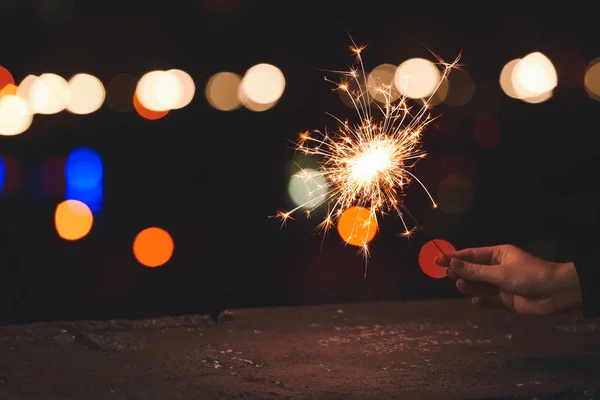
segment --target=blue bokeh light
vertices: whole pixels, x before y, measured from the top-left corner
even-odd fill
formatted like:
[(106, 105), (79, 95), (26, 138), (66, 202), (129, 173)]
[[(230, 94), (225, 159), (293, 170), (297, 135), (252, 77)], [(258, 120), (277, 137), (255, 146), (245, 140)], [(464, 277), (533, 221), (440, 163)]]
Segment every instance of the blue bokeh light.
[(66, 196), (65, 196), (67, 200), (77, 200), (82, 202), (86, 204), (89, 208), (91, 212), (95, 215), (101, 210), (103, 201), (103, 189), (101, 185), (99, 185), (94, 188), (86, 190), (80, 190), (71, 186), (66, 186)]
[(97, 214), (101, 210), (103, 199), (103, 163), (98, 153), (91, 149), (83, 147), (74, 150), (70, 153), (65, 166), (65, 183), (66, 199), (78, 200), (84, 203), (89, 207), (93, 214)]
[(0, 156), (0, 193), (1, 193), (3, 188), (6, 176), (6, 167), (3, 159), (1, 155)]
[(73, 150), (70, 154), (67, 160), (65, 168), (66, 178), (66, 186), (82, 191), (95, 189), (97, 186), (102, 185), (103, 171), (103, 163), (98, 153), (91, 149), (83, 147)]

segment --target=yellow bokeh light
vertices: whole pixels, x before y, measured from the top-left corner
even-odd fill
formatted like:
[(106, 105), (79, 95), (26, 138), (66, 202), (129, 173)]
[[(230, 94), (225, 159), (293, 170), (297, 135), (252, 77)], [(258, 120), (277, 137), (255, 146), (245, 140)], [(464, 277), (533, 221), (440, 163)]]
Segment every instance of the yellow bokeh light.
[(340, 237), (348, 244), (355, 246), (366, 246), (375, 236), (377, 232), (378, 226), (376, 215), (370, 212), (370, 210), (364, 207), (354, 206), (343, 211), (338, 220), (337, 226)]
[(167, 71), (161, 71), (157, 70), (146, 73), (139, 81), (136, 90), (136, 94), (139, 101), (144, 107), (152, 111), (167, 111), (173, 109), (181, 104), (184, 94), (184, 87), (178, 76)]
[(136, 237), (133, 246), (133, 253), (137, 260), (143, 265), (150, 268), (159, 267), (169, 261), (172, 256), (174, 249), (174, 243), (170, 234), (163, 229), (155, 227), (151, 227), (141, 231)]
[(70, 79), (69, 84), (70, 93), (71, 95), (67, 110), (75, 114), (89, 114), (95, 112), (102, 106), (106, 94), (105, 89), (101, 81), (94, 76), (87, 74), (77, 74)]
[(286, 82), (282, 71), (278, 68), (272, 65), (263, 63), (254, 66), (247, 70), (242, 80), (241, 86), (241, 90), (245, 98), (254, 103), (263, 104), (271, 104), (279, 100), (285, 89)]
[(29, 104), (31, 108), (35, 113), (44, 114), (55, 114), (64, 110), (70, 102), (70, 91), (68, 82), (62, 77), (58, 75), (50, 73), (46, 73), (39, 76), (33, 83), (28, 94)]
[(170, 74), (178, 79), (180, 83), (183, 90), (180, 97), (170, 109), (180, 109), (190, 104), (194, 97), (196, 88), (194, 82), (192, 78), (187, 72), (177, 69), (173, 69), (166, 71)]
[[(372, 70), (367, 79), (367, 87), (370, 97), (375, 100), (382, 103), (386, 103), (386, 97), (390, 97), (389, 101), (395, 101), (400, 97), (400, 93), (396, 89), (394, 83), (395, 75), (397, 68), (394, 64), (381, 64)], [(392, 87), (391, 91), (386, 90), (387, 87)], [(347, 95), (342, 97), (347, 99)]]
[(406, 61), (399, 65), (395, 73), (394, 82), (396, 87), (401, 94), (414, 99), (419, 99), (428, 97), (434, 92), (441, 78), (440, 70), (431, 61), (420, 58), (414, 58)]
[(1, 91), (0, 89), (0, 98), (1, 98), (6, 95), (16, 95), (18, 89), (16, 85), (8, 83)]
[(290, 179), (288, 187), (288, 192), (295, 205), (301, 208), (309, 210), (319, 206), (327, 199), (328, 189), (328, 183), (325, 177), (323, 177), (321, 172), (317, 170), (307, 168), (300, 171), (293, 175)]
[(535, 52), (529, 54), (520, 60), (515, 66), (511, 75), (513, 87), (516, 93), (518, 98), (523, 99), (535, 97), (551, 91), (557, 86), (558, 79), (556, 70), (553, 64), (546, 56), (539, 52)]
[(33, 116), (30, 111), (28, 104), (20, 96), (8, 94), (0, 98), (0, 135), (11, 136), (20, 134), (27, 130), (31, 125)]
[(600, 58), (592, 61), (589, 65), (586, 71), (585, 76), (584, 83), (584, 87), (586, 91), (591, 98), (595, 100), (600, 101)]
[(209, 78), (206, 85), (205, 92), (206, 99), (213, 108), (222, 111), (231, 111), (240, 107), (242, 103), (238, 93), (242, 79), (239, 75), (232, 72), (219, 72)]
[(65, 200), (58, 205), (55, 212), (55, 225), (58, 235), (63, 239), (71, 241), (78, 240), (86, 236), (91, 230), (93, 223), (93, 216), (91, 211), (85, 203), (77, 200)]

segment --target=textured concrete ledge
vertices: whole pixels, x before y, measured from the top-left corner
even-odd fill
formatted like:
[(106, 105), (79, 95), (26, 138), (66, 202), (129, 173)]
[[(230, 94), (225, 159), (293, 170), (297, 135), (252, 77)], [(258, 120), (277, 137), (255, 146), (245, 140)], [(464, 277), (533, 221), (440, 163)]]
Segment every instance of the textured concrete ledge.
[(86, 399), (223, 399), (244, 398), (277, 399), (418, 398), (445, 399), (522, 398), (600, 399), (600, 356), (600, 321), (586, 320), (575, 314), (546, 318), (517, 316), (501, 311), (478, 310), (465, 299), (421, 302), (355, 304), (235, 310), (223, 312), (217, 324), (205, 315), (196, 315), (139, 320), (56, 322), (0, 327), (0, 398), (57, 399), (61, 398)]

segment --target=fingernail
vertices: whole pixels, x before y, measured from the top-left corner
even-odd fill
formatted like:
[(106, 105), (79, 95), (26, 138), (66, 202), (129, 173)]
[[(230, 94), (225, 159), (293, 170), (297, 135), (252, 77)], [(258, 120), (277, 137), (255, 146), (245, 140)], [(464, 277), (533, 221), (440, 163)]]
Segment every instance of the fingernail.
[(442, 265), (443, 263), (443, 257), (441, 256), (436, 256), (434, 260), (434, 262), (438, 265)]
[(461, 260), (454, 258), (452, 258), (450, 262), (450, 266), (454, 268), (455, 269), (461, 269), (463, 266), (463, 264)]
[(479, 303), (481, 299), (479, 297), (475, 297), (473, 298), (472, 299), (472, 304), (477, 304)]
[(464, 285), (464, 281), (463, 279), (459, 279), (458, 281), (457, 279), (456, 285), (458, 288), (462, 288)]

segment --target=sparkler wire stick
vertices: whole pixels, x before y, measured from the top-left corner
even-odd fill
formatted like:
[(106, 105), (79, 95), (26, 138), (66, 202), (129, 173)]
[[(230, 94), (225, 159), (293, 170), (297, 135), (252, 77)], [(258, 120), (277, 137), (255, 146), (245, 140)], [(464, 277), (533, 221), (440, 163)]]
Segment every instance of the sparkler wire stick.
[(428, 233), (423, 227), (413, 214), (410, 212), (405, 204), (403, 204), (402, 207), (406, 213), (412, 219), (415, 224), (424, 234), (428, 239), (428, 240), (432, 242), (439, 251), (446, 259), (449, 264), (450, 260), (450, 259), (432, 237)]

